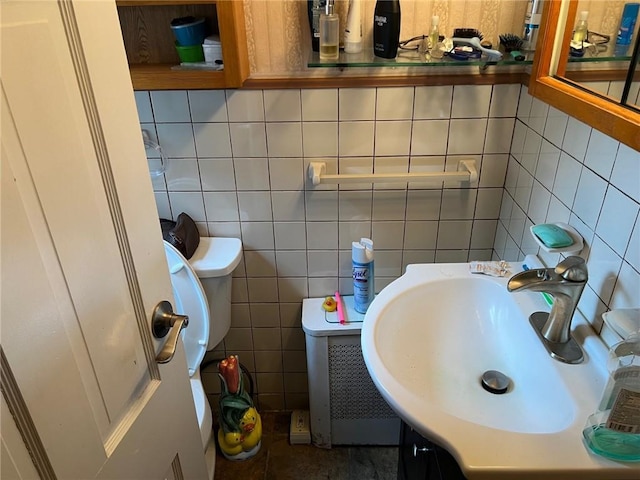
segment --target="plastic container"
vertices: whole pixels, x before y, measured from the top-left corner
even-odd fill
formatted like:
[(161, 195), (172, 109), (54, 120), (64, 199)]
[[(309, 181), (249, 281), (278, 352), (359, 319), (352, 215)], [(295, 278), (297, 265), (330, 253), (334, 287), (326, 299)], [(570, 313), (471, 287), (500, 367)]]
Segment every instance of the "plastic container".
[(359, 53), (363, 51), (362, 38), (361, 4), (361, 0), (350, 0), (346, 25), (344, 35), (344, 49), (345, 53)]
[(362, 313), (366, 312), (375, 295), (374, 282), (374, 261), (373, 240), (366, 238), (361, 238), (359, 242), (352, 242), (352, 268), (354, 296), (354, 307), (357, 312)]
[(640, 3), (627, 3), (624, 7), (616, 40), (616, 48), (615, 46), (616, 55), (625, 55), (631, 44), (636, 23), (640, 10)]
[(182, 46), (201, 46), (206, 36), (206, 30), (205, 19), (189, 16), (176, 18), (171, 21), (171, 28), (176, 39), (177, 45)]
[(374, 54), (379, 57), (390, 59), (395, 58), (398, 52), (401, 18), (400, 0), (377, 0), (375, 7), (373, 27)]
[(189, 46), (181, 46), (176, 43), (175, 47), (182, 63), (193, 63), (204, 62), (204, 55), (203, 48), (201, 44)]
[(210, 36), (205, 39), (202, 46), (204, 54), (204, 61), (209, 64), (223, 64), (222, 49), (220, 41), (219, 36)]
[(596, 454), (619, 461), (630, 462), (640, 462), (640, 332), (635, 332), (625, 340), (611, 347), (608, 364), (610, 376), (601, 401), (595, 413), (588, 418), (583, 434), (586, 445)]

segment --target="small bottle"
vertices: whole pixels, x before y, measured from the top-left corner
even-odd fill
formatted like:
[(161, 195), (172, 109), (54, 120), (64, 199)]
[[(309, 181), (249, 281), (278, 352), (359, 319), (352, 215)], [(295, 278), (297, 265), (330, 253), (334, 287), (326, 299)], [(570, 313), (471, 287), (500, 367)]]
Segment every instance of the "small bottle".
[(632, 334), (625, 340), (616, 344), (610, 349), (608, 365), (610, 375), (600, 403), (595, 413), (590, 416), (583, 433), (586, 444), (592, 451), (602, 456), (620, 461), (633, 462), (640, 462), (640, 331)]
[(374, 47), (374, 54), (379, 57), (384, 58), (391, 59), (396, 57), (399, 44), (400, 29), (401, 17), (400, 4), (399, 0), (377, 0), (374, 12), (374, 23), (373, 27)]
[(320, 59), (325, 60), (337, 60), (339, 57), (339, 17), (334, 10), (334, 0), (327, 0), (325, 10), (320, 17)]
[(325, 10), (326, 0), (307, 0), (308, 10), (308, 16), (311, 35), (312, 45), (312, 50), (315, 52), (319, 52), (319, 40), (320, 36), (319, 27), (319, 21), (321, 13)]
[(579, 15), (579, 20), (574, 30), (572, 39), (572, 43), (574, 43), (582, 45), (582, 42), (586, 41), (587, 37), (588, 27), (587, 21), (589, 13), (588, 11), (581, 11)]
[(363, 50), (362, 41), (361, 3), (361, 0), (350, 0), (349, 5), (346, 25), (344, 35), (344, 49), (345, 53), (359, 53)]
[(374, 263), (373, 240), (366, 238), (361, 238), (359, 242), (352, 242), (352, 267), (354, 298), (354, 307), (357, 312), (365, 314), (375, 295), (374, 284)]
[(439, 40), (439, 32), (438, 28), (439, 20), (439, 16), (435, 15), (432, 18), (432, 23), (431, 28), (428, 39), (428, 48), (431, 52), (436, 47)]
[(527, 51), (531, 51), (535, 50), (541, 17), (542, 7), (542, 0), (528, 0), (527, 8), (524, 20), (524, 26), (522, 38), (523, 41), (521, 49)]
[(624, 7), (622, 15), (616, 40), (615, 53), (616, 56), (622, 56), (626, 54), (631, 44), (636, 22), (640, 11), (640, 3), (627, 3)]

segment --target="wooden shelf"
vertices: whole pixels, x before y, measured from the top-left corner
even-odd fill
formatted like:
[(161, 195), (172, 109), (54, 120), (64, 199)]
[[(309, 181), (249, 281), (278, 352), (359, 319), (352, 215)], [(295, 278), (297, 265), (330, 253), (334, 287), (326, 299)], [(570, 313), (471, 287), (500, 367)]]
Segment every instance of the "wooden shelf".
[[(249, 74), (248, 58), (242, 1), (229, 0), (117, 0), (117, 4), (123, 38), (129, 64), (134, 90), (199, 89), (216, 89), (240, 87)], [(224, 64), (224, 71), (196, 70), (176, 70), (171, 68), (181, 63), (174, 46), (175, 39), (170, 28), (171, 19), (190, 15), (205, 18), (208, 34), (220, 34)]]

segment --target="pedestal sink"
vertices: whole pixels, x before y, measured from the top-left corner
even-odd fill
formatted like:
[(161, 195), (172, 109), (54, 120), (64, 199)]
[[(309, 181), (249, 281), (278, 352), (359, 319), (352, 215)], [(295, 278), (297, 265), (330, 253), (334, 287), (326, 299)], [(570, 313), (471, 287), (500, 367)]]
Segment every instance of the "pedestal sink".
[[(508, 293), (506, 284), (509, 277), (499, 278), (469, 273), (469, 264), (426, 264), (408, 266), (405, 274), (381, 291), (369, 308), (362, 329), (362, 350), (369, 373), (384, 398), (403, 420), (424, 436), (445, 448), (454, 456), (468, 479), (526, 479), (530, 478), (585, 479), (640, 478), (640, 465), (613, 462), (590, 453), (581, 441), (586, 419), (596, 408), (606, 382), (606, 347), (584, 319), (574, 318), (574, 336), (585, 352), (585, 361), (578, 365), (563, 364), (550, 357), (527, 319), (534, 311), (550, 311), (539, 292)], [(492, 393), (483, 387), (481, 379), (486, 371), (498, 371), (509, 379), (505, 393)], [(512, 275), (522, 270), (521, 264), (510, 264)]]

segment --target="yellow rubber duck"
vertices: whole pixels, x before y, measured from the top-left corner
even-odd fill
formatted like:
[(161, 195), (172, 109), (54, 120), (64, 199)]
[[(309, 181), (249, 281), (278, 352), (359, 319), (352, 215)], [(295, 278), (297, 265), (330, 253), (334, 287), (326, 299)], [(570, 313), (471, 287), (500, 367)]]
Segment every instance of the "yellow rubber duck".
[(245, 438), (241, 432), (229, 432), (225, 434), (224, 433), (222, 428), (219, 428), (218, 433), (218, 443), (221, 449), (226, 455), (231, 456), (237, 455), (243, 451), (243, 447), (242, 443)]
[(243, 440), (241, 444), (243, 450), (248, 451), (253, 449), (260, 442), (262, 433), (261, 417), (255, 408), (251, 407), (250, 406), (244, 414), (239, 423), (243, 433)]

